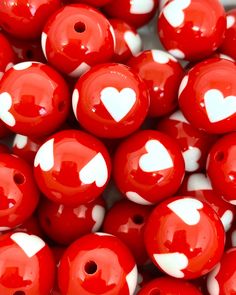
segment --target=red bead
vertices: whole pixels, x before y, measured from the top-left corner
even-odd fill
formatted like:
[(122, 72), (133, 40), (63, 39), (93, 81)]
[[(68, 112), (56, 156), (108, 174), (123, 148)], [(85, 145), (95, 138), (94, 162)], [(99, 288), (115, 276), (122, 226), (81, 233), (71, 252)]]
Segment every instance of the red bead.
[(232, 248), (225, 252), (224, 254), (221, 261), (220, 262), (215, 268), (208, 276), (207, 283), (207, 287), (209, 294), (210, 295), (227, 295), (232, 294), (232, 295), (236, 293), (236, 269), (235, 265), (236, 253), (236, 248)]
[(162, 277), (151, 281), (142, 288), (137, 294), (138, 295), (156, 295), (160, 294), (160, 295), (164, 294), (179, 295), (179, 294), (184, 295), (201, 295), (202, 293), (192, 284), (186, 281), (179, 280), (174, 278), (166, 277)]
[(0, 237), (0, 259), (1, 263), (0, 274), (0, 293), (6, 295), (36, 295), (34, 294), (49, 295), (54, 283), (55, 263), (50, 250), (43, 240), (36, 236), (21, 232), (16, 233), (10, 233)]
[(148, 255), (147, 255), (144, 243), (144, 238), (143, 234), (145, 225), (152, 208), (133, 203), (126, 200), (124, 200), (117, 203), (110, 209), (106, 215), (104, 222), (103, 228), (106, 233), (112, 234), (116, 236), (128, 246), (133, 255), (135, 259), (137, 264), (141, 265), (146, 263), (148, 260)]
[(236, 130), (236, 65), (234, 62), (224, 59), (218, 58), (214, 58), (202, 62), (193, 67), (183, 79), (179, 89), (179, 105), (185, 117), (194, 127), (206, 131), (204, 132), (219, 134), (229, 132)]
[(117, 1), (112, 1), (105, 6), (104, 9), (108, 16), (114, 18), (118, 18), (123, 20), (131, 25), (135, 27), (140, 27), (148, 23), (154, 16), (157, 10), (158, 6), (158, 0), (147, 0), (143, 1), (137, 0), (115, 0)]
[(98, 231), (102, 225), (105, 214), (105, 205), (103, 200), (100, 198), (96, 200), (87, 204), (81, 205), (77, 207), (70, 207), (55, 203), (50, 201), (46, 199), (42, 200), (42, 201), (38, 209), (39, 219), (42, 228), (49, 238), (59, 244), (66, 245), (70, 244), (83, 235)]
[(70, 104), (68, 87), (62, 77), (52, 68), (44, 64), (33, 62), (25, 62), (16, 65), (5, 74), (0, 84), (0, 101), (1, 107), (0, 114), (0, 118), (6, 125), (9, 129), (17, 133), (30, 136), (39, 137), (44, 136), (56, 130), (65, 120), (68, 114)]
[(5, 125), (1, 120), (0, 122), (0, 136), (1, 140), (3, 138), (11, 135), (11, 132)]
[(79, 239), (70, 246), (66, 251), (61, 260), (59, 268), (59, 285), (62, 295), (71, 294), (91, 295), (95, 294), (112, 295), (116, 294), (129, 295), (133, 295), (134, 293), (137, 282), (137, 268), (131, 254), (123, 243), (117, 238), (113, 236), (101, 233), (96, 233), (85, 236)]
[(100, 137), (115, 138), (124, 137), (137, 130), (143, 122), (147, 114), (149, 105), (149, 98), (145, 84), (133, 70), (124, 65), (111, 63), (111, 64), (100, 65), (95, 67), (82, 76), (78, 81), (75, 87), (73, 94), (72, 101), (74, 113), (80, 124), (88, 131)]
[(189, 60), (201, 60), (211, 55), (215, 51), (217, 50), (223, 41), (226, 28), (226, 17), (223, 5), (217, 0), (193, 0), (186, 0), (182, 1), (174, 0), (166, 3), (159, 16), (158, 25), (158, 30), (160, 39), (165, 49), (178, 58)]
[(37, 236), (43, 239), (45, 236), (40, 226), (39, 220), (37, 215), (35, 214), (36, 215), (31, 215), (26, 221), (12, 231), (17, 232), (23, 232), (28, 234), (32, 234)]
[(50, 15), (54, 13), (61, 5), (61, 0), (12, 0), (10, 1), (0, 1), (0, 26), (7, 32), (17, 38), (26, 39), (34, 39), (40, 36), (44, 25)]
[(105, 5), (112, 1), (113, 0), (67, 0), (68, 3), (82, 3), (97, 7), (100, 7)]
[(179, 147), (176, 142), (164, 134), (153, 130), (147, 130), (145, 131), (141, 131), (130, 137), (119, 146), (116, 152), (114, 160), (114, 178), (118, 188), (131, 201), (144, 205), (150, 205), (159, 202), (163, 199), (173, 195), (179, 188), (184, 176), (184, 161)]
[(184, 72), (181, 66), (176, 59), (167, 53), (163, 51), (159, 50), (146, 50), (137, 56), (128, 61), (128, 65), (135, 70), (146, 83), (150, 94), (150, 104), (149, 115), (153, 117), (161, 116), (166, 115), (173, 111), (177, 106), (177, 94), (179, 86), (184, 74)]
[(39, 197), (39, 193), (34, 181), (32, 171), (30, 166), (25, 162), (21, 159), (13, 155), (5, 154), (1, 154), (0, 161), (0, 177), (1, 181), (0, 188), (1, 193), (0, 212), (0, 231), (10, 229), (15, 227), (26, 221), (26, 219), (30, 217), (37, 205)]
[[(16, 60), (16, 57), (12, 47), (7, 38), (1, 33), (0, 34), (0, 81), (5, 72), (6, 71), (12, 67)], [(1, 3), (0, 5), (1, 7)]]
[(191, 279), (199, 277), (207, 273), (219, 262), (224, 250), (225, 238), (225, 234), (223, 226), (218, 216), (212, 208), (207, 203), (188, 197), (181, 196), (169, 199), (156, 207), (150, 216), (145, 229), (145, 244), (149, 255), (152, 260), (162, 271), (171, 276), (178, 278)]
[(62, 72), (74, 77), (78, 77), (96, 64), (103, 63), (111, 60), (114, 53), (115, 39), (114, 32), (109, 22), (100, 12), (93, 8), (82, 4), (66, 5), (50, 18), (43, 30), (42, 37), (42, 46), (45, 56), (50, 64)]
[(213, 136), (207, 135), (207, 134), (193, 127), (186, 119), (183, 115), (181, 111), (177, 111), (165, 118), (159, 121), (157, 125), (157, 130), (164, 133), (177, 140), (181, 148), (182, 152), (185, 162), (185, 168), (186, 172), (192, 172), (201, 170), (205, 169), (206, 159), (209, 151), (213, 143), (217, 139)]
[(0, 144), (0, 153), (10, 153), (9, 147), (8, 146), (4, 144)]
[(218, 193), (218, 194), (222, 195), (224, 199), (234, 205), (236, 205), (236, 166), (235, 168), (236, 151), (235, 147), (236, 143), (236, 134), (233, 133), (220, 138), (212, 148), (209, 154), (207, 164), (207, 173), (209, 177), (213, 187)]
[(109, 180), (111, 169), (109, 154), (103, 144), (95, 138), (83, 132), (74, 130), (68, 130), (59, 132), (50, 137), (39, 149), (35, 157), (34, 166), (35, 177), (41, 191), (51, 200), (64, 205), (76, 206), (87, 203), (94, 200), (99, 197), (104, 190)]

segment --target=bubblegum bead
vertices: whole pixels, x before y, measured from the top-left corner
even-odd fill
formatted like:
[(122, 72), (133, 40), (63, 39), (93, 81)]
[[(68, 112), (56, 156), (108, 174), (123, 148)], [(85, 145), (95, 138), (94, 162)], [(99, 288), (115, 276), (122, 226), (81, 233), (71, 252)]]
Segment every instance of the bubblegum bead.
[(0, 34), (0, 81), (6, 71), (12, 67), (16, 60), (16, 57), (12, 47), (8, 39), (1, 33)]

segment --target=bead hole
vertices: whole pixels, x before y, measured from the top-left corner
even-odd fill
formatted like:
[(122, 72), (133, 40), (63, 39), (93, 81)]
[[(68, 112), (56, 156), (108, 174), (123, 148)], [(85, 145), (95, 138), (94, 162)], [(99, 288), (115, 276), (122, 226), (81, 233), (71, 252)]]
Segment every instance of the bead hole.
[(140, 225), (144, 223), (144, 217), (140, 215), (134, 215), (132, 219), (135, 224)]
[(19, 173), (15, 173), (13, 178), (15, 183), (18, 185), (20, 185), (24, 184), (25, 180), (25, 176), (23, 174)]
[(215, 156), (215, 160), (219, 162), (222, 161), (223, 161), (224, 157), (224, 152), (220, 151), (221, 152), (217, 152)]
[(77, 33), (81, 33), (85, 32), (86, 28), (84, 23), (82, 22), (77, 22), (74, 26), (74, 28)]
[(62, 102), (59, 102), (58, 107), (58, 111), (61, 112), (65, 109), (66, 105), (64, 101), (60, 101)]
[(23, 291), (17, 291), (12, 294), (14, 295), (23, 295), (27, 294)]
[(90, 275), (92, 275), (96, 273), (97, 269), (97, 265), (94, 261), (90, 261), (86, 263), (84, 268), (86, 273)]

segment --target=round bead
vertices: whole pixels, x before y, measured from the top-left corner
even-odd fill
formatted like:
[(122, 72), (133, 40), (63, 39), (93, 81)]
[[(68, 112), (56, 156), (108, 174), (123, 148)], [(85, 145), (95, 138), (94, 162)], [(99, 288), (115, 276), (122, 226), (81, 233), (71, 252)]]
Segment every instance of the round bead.
[(109, 154), (103, 144), (98, 140), (92, 136), (80, 131), (72, 130), (68, 130), (59, 132), (50, 137), (40, 148), (37, 153), (34, 162), (34, 171), (37, 184), (44, 195), (53, 201), (65, 205), (76, 206), (90, 202), (99, 197), (108, 183), (111, 171), (111, 166)]
[(193, 198), (180, 196), (180, 197), (171, 198), (157, 206), (151, 214), (147, 223), (145, 231), (145, 244), (149, 255), (153, 262), (165, 273), (176, 278), (191, 279), (202, 276), (209, 272), (219, 261), (223, 253), (225, 242), (225, 234), (223, 226), (218, 216), (212, 208), (206, 203), (200, 201)]
[(5, 72), (6, 71), (12, 67), (16, 60), (16, 57), (12, 47), (8, 39), (1, 33), (0, 34), (0, 81), (3, 76)]
[(90, 132), (100, 137), (115, 138), (124, 137), (137, 130), (143, 122), (147, 114), (149, 106), (149, 98), (145, 84), (133, 70), (124, 65), (111, 63), (111, 64), (100, 65), (95, 67), (82, 76), (78, 81), (75, 87), (73, 94), (72, 102), (75, 116), (81, 125)]

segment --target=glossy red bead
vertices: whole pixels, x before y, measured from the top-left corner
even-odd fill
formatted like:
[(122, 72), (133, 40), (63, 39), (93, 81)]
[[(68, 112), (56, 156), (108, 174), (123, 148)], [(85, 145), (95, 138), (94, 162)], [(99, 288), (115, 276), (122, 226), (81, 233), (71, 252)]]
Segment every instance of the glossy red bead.
[(128, 65), (138, 73), (142, 79), (146, 82), (150, 96), (150, 102), (149, 115), (152, 117), (163, 116), (168, 114), (174, 110), (177, 106), (177, 94), (180, 83), (184, 75), (184, 71), (179, 63), (174, 57), (167, 53), (163, 51), (159, 50), (147, 50), (132, 58), (128, 61)]
[(39, 192), (36, 185), (34, 180), (32, 171), (30, 166), (24, 161), (16, 156), (4, 153), (6, 154), (1, 154), (0, 161), (0, 180), (1, 178), (0, 187), (1, 194), (0, 199), (0, 231), (8, 230), (17, 226), (24, 222), (28, 218), (32, 215), (38, 203), (39, 196)]
[(136, 204), (126, 200), (118, 202), (110, 209), (106, 215), (104, 222), (103, 228), (104, 232), (112, 234), (117, 237), (127, 245), (134, 257), (137, 264), (141, 265), (147, 263), (148, 259), (144, 243), (144, 228), (147, 220), (151, 212), (151, 208), (147, 206)]
[(96, 64), (103, 63), (110, 61), (114, 53), (115, 41), (114, 31), (106, 18), (98, 11), (96, 9), (86, 5), (80, 4), (71, 5), (65, 6), (50, 18), (44, 28), (41, 41), (44, 54), (50, 64), (60, 71), (73, 77), (78, 77)]
[(145, 83), (141, 79), (133, 70), (124, 65), (113, 63), (110, 64), (98, 65), (82, 76), (76, 83), (72, 98), (72, 103), (75, 116), (81, 125), (88, 131), (100, 137), (115, 138), (124, 137), (137, 130), (143, 122), (147, 114), (149, 106), (149, 97)]
[(6, 295), (33, 295), (37, 294), (44, 295), (49, 295), (54, 283), (55, 263), (51, 252), (49, 248), (42, 239), (36, 236), (21, 232), (11, 233), (1, 236), (0, 237), (0, 259), (1, 263), (0, 274), (0, 293)]
[(231, 134), (227, 135), (218, 140), (212, 148), (209, 154), (207, 164), (207, 173), (209, 177), (213, 187), (217, 192), (219, 194), (227, 201), (236, 206), (236, 169), (235, 165), (236, 151), (235, 144), (236, 146), (236, 132)]
[(68, 3), (82, 3), (97, 7), (101, 7), (107, 4), (113, 0), (67, 0)]
[(221, 134), (236, 130), (236, 98), (236, 64), (233, 62), (225, 59), (217, 58), (213, 58), (201, 62), (194, 66), (182, 80), (179, 90), (179, 102), (180, 108), (186, 118), (194, 127), (209, 133)]
[(189, 279), (197, 278), (204, 275), (212, 270), (213, 268), (220, 260), (224, 250), (225, 240), (225, 234), (223, 226), (218, 216), (212, 208), (207, 203), (188, 197), (181, 196), (169, 199), (158, 205), (151, 214), (147, 223), (145, 231), (145, 243), (149, 256), (159, 269), (165, 273), (176, 278)]
[(5, 72), (6, 71), (11, 68), (16, 61), (16, 57), (12, 47), (8, 39), (1, 33), (0, 34), (0, 81)]
[(101, 294), (106, 295), (122, 294), (123, 295), (133, 295), (137, 284), (137, 268), (130, 252), (117, 237), (101, 233), (96, 233), (85, 236), (79, 239), (68, 247), (61, 260), (59, 268), (59, 285), (62, 295), (79, 293), (85, 295)]
[(47, 65), (34, 62), (24, 62), (16, 65), (5, 74), (0, 84), (0, 101), (1, 107), (0, 114), (0, 118), (11, 131), (25, 135), (37, 137), (46, 136), (54, 131), (65, 121), (69, 111), (70, 103), (68, 87), (62, 77), (53, 69)]
[(111, 169), (110, 157), (104, 145), (97, 139), (90, 135), (80, 131), (74, 130), (68, 130), (59, 132), (53, 135), (41, 146), (36, 155), (34, 163), (34, 172), (37, 183), (44, 195), (53, 201), (65, 205), (76, 206), (87, 203), (94, 200), (99, 197), (104, 190), (109, 180)]
[(160, 39), (165, 49), (178, 58), (189, 60), (202, 60), (210, 55), (219, 48), (223, 41), (226, 28), (226, 17), (223, 5), (217, 0), (205, 0), (204, 2), (201, 0), (186, 0), (182, 1), (176, 0), (170, 0), (164, 6), (159, 16), (158, 23), (158, 31)]
[(41, 226), (47, 236), (58, 244), (64, 245), (68, 245), (84, 235), (89, 233), (98, 231), (102, 225), (106, 210), (104, 201), (100, 198), (96, 200), (87, 204), (84, 204), (77, 207), (70, 207), (55, 203), (45, 199), (42, 200), (38, 209), (38, 215)]
[(174, 194), (180, 186), (184, 176), (184, 161), (179, 147), (176, 142), (164, 134), (153, 130), (144, 130), (133, 135), (123, 142), (118, 148), (114, 157), (114, 179), (119, 190), (131, 201), (144, 205), (149, 205), (154, 204)]

